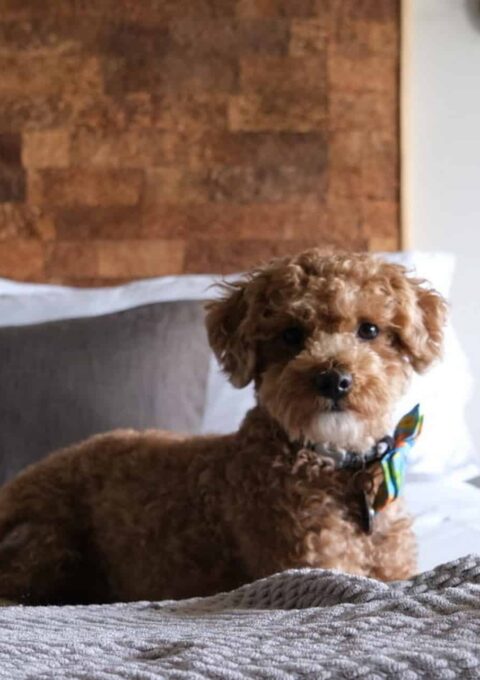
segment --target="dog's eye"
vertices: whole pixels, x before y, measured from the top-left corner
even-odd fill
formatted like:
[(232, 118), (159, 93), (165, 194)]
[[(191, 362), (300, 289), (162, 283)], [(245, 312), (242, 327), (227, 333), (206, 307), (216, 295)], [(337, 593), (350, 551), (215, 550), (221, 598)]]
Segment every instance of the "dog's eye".
[(302, 346), (305, 338), (305, 333), (303, 329), (299, 326), (292, 326), (288, 327), (283, 331), (281, 336), (283, 341), (290, 347), (294, 348), (298, 348)]
[(357, 335), (361, 338), (365, 340), (372, 340), (376, 338), (379, 333), (379, 327), (372, 323), (367, 321), (360, 324), (358, 328)]

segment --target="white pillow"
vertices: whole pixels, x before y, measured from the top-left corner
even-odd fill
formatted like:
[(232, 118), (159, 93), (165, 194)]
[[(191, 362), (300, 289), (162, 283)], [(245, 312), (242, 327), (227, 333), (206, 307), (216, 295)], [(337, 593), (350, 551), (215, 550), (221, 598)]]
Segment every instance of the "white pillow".
[[(473, 392), (473, 380), (466, 355), (450, 320), (445, 330), (443, 359), (423, 375), (414, 374), (409, 390), (400, 403), (396, 413), (397, 420), (414, 405), (420, 403), (425, 419), (422, 433), (413, 450), (409, 470), (410, 476), (418, 477), (447, 475), (452, 479), (465, 480), (477, 475), (480, 470), (480, 459), (475, 450), (466, 419), (466, 408)], [(418, 276), (427, 280), (448, 300), (450, 295), (455, 268), (455, 256), (444, 253), (428, 253), (412, 252), (382, 255), (388, 259), (402, 264)]]
[(209, 288), (220, 280), (220, 276), (202, 275), (169, 276), (142, 280), (120, 286), (99, 288), (76, 288), (53, 285), (22, 283), (0, 278), (0, 326), (17, 325), (26, 325), (53, 320), (101, 315), (128, 309), (141, 305), (161, 301), (205, 299), (212, 295)]
[[(423, 376), (415, 378), (397, 413), (399, 417), (417, 403), (421, 403), (425, 418), (424, 430), (415, 448), (410, 473), (418, 475), (438, 475), (447, 474), (464, 480), (480, 472), (479, 462), (475, 457), (471, 439), (465, 420), (465, 407), (471, 393), (472, 383), (466, 358), (451, 324), (447, 329), (444, 361)], [(183, 299), (207, 299), (216, 295), (216, 289), (210, 287), (220, 280), (220, 276), (206, 275), (164, 277), (143, 280), (117, 287), (93, 289), (81, 289), (41, 284), (19, 283), (0, 278), (0, 326), (29, 324), (56, 319), (98, 315), (126, 309), (149, 302)], [(236, 430), (246, 411), (254, 404), (253, 387), (237, 390), (229, 384), (212, 355), (202, 431), (223, 433)], [(382, 254), (386, 259), (403, 264), (431, 282), (446, 298), (449, 294), (454, 270), (454, 259), (451, 255), (418, 253), (406, 253)], [(455, 400), (449, 397), (455, 393)]]

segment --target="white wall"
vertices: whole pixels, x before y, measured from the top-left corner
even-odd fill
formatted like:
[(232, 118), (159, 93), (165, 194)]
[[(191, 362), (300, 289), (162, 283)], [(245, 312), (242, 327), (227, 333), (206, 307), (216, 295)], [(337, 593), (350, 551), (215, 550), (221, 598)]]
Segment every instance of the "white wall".
[(404, 217), (408, 246), (424, 250), (444, 250), (457, 254), (457, 269), (451, 301), (453, 320), (468, 355), (475, 380), (475, 394), (469, 409), (468, 418), (480, 451), (480, 0), (404, 0), (404, 18), (405, 56), (403, 73), (404, 85)]

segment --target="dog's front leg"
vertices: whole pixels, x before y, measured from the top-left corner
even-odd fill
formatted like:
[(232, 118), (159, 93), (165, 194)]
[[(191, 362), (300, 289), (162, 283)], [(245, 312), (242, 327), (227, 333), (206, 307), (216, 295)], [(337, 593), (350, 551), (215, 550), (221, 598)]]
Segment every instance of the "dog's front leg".
[(405, 510), (402, 500), (397, 500), (391, 506), (379, 513), (375, 519), (376, 526), (372, 538), (372, 566), (368, 575), (383, 581), (403, 580), (412, 577), (417, 571), (417, 550), (416, 539), (412, 527), (412, 521)]
[(281, 494), (277, 497), (271, 491), (250, 499), (241, 506), (237, 506), (233, 521), (235, 538), (240, 558), (252, 580), (287, 569), (310, 567), (340, 570), (361, 575), (368, 575), (371, 568), (369, 557), (371, 537), (365, 534), (346, 512), (344, 507), (324, 489), (302, 487), (302, 485), (288, 483), (281, 486)]

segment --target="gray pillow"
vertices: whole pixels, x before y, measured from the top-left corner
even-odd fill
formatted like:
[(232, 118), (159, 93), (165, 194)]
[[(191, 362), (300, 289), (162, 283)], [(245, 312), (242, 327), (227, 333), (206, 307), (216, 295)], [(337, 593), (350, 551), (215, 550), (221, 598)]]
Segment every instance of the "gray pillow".
[(38, 460), (54, 449), (73, 443), (93, 434), (117, 428), (161, 428), (193, 433), (200, 431), (205, 401), (210, 354), (204, 327), (202, 303), (195, 301), (156, 303), (102, 316), (56, 321), (28, 326), (0, 328), (0, 483), (10, 478), (27, 465)]

